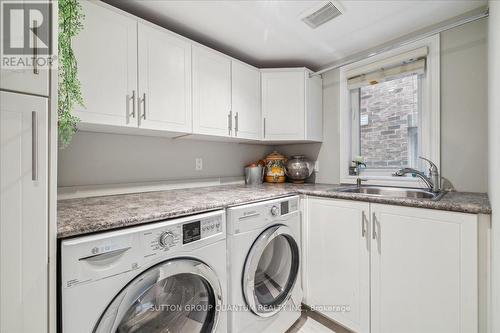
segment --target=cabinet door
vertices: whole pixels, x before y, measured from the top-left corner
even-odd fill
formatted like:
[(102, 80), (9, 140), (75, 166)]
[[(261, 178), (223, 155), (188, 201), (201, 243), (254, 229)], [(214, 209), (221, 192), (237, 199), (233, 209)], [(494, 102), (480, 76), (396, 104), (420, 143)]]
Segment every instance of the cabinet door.
[(193, 133), (200, 134), (222, 136), (229, 136), (232, 134), (231, 99), (231, 63), (230, 59), (216, 52), (200, 46), (193, 46)]
[[(24, 93), (48, 96), (49, 90), (49, 71), (46, 67), (38, 68), (26, 68), (10, 69), (0, 64), (0, 88)], [(11, 39), (11, 44), (18, 45), (24, 45), (26, 37), (30, 39), (30, 47), (36, 42), (38, 47), (42, 48), (47, 45), (43, 42), (48, 40), (47, 34), (40, 39), (36, 37), (30, 29), (29, 36), (12, 33), (10, 37)], [(2, 36), (2, 42), (5, 34), (3, 21), (4, 17), (4, 5), (7, 5), (7, 1), (5, 4), (0, 4), (0, 16), (2, 19), (0, 26), (0, 36)], [(33, 48), (33, 53), (22, 57), (23, 62), (27, 57), (31, 61), (31, 57), (34, 57), (37, 49)], [(49, 34), (51, 29), (38, 29), (37, 34), (44, 33)], [(18, 17), (11, 13), (11, 20), (22, 20), (24, 17)], [(32, 1), (12, 2), (16, 5), (23, 3), (34, 3)], [(18, 15), (23, 15), (23, 12), (30, 10), (23, 5), (25, 11), (17, 11)], [(31, 22), (30, 27), (35, 26), (35, 22)]]
[(261, 92), (260, 85), (260, 71), (255, 68), (232, 60), (232, 67), (231, 71), (232, 79), (232, 108), (234, 119), (234, 136), (246, 139), (260, 140), (261, 120), (260, 96)]
[(46, 98), (4, 92), (0, 92), (0, 221), (0, 332), (28, 333), (37, 332), (47, 332), (48, 310), (48, 269), (47, 173), (47, 102)]
[(295, 70), (289, 71), (281, 71), (265, 72), (261, 73), (262, 81), (262, 109), (264, 125), (264, 131), (263, 135), (265, 140), (305, 140), (305, 119), (304, 115), (305, 107), (305, 88), (304, 71), (299, 71)]
[(370, 276), (369, 231), (369, 203), (364, 203), (329, 199), (307, 198), (307, 219), (305, 229), (306, 237), (305, 260), (306, 298), (305, 303), (330, 318), (358, 333), (368, 333), (370, 322), (370, 301), (369, 280)]
[(372, 333), (378, 333), (472, 333), (478, 331), (477, 288), (477, 219), (475, 215), (382, 205), (372, 205), (372, 220), (375, 239), (372, 243), (371, 251), (372, 307)]
[(141, 102), (140, 127), (150, 129), (189, 133), (192, 131), (191, 86), (191, 44), (186, 40), (180, 38), (164, 30), (139, 23), (138, 27), (139, 81), (139, 87)]
[(315, 141), (322, 141), (323, 139), (323, 86), (322, 87), (323, 82), (321, 76), (315, 76), (309, 77), (308, 73), (306, 76), (306, 140)]
[(81, 84), (85, 107), (76, 106), (75, 115), (79, 117), (83, 123), (92, 124), (137, 127), (137, 112), (134, 113), (134, 101), (137, 97), (137, 23), (134, 19), (90, 1), (81, 1), (85, 16), (84, 28), (75, 38), (73, 45), (78, 65), (78, 74)]

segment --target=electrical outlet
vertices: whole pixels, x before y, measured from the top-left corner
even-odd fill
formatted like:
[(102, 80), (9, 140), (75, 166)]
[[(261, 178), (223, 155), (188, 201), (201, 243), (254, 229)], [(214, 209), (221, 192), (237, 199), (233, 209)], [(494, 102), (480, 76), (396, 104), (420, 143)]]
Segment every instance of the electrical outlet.
[(195, 161), (195, 170), (197, 171), (201, 171), (203, 168), (203, 162), (202, 158), (196, 158)]

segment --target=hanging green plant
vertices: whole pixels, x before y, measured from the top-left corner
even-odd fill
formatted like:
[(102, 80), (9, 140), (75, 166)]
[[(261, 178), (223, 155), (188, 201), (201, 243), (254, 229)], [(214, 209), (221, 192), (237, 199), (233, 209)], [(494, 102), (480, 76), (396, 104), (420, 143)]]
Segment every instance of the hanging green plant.
[(59, 33), (58, 40), (59, 58), (58, 107), (58, 133), (60, 148), (65, 148), (70, 142), (77, 129), (79, 118), (71, 114), (75, 104), (84, 106), (84, 103), (81, 92), (81, 85), (78, 79), (78, 72), (77, 61), (73, 51), (71, 43), (73, 38), (82, 30), (84, 17), (82, 7), (78, 0), (58, 0), (59, 18)]

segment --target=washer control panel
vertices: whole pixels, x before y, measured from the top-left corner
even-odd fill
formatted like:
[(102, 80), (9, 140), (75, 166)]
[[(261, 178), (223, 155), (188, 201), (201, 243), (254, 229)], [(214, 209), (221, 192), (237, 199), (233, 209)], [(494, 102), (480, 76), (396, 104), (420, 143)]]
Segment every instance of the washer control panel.
[(202, 238), (206, 238), (222, 232), (223, 228), (222, 227), (222, 217), (223, 216), (219, 215), (212, 218), (203, 220), (201, 222), (201, 236)]
[(293, 198), (288, 199), (277, 202), (269, 206), (269, 212), (272, 217), (277, 217), (285, 215), (293, 212), (298, 210), (298, 198), (293, 197)]
[(151, 253), (144, 256), (148, 256), (156, 254), (156, 252), (160, 252), (167, 251), (175, 247), (180, 244), (181, 240), (181, 225), (176, 225), (172, 226), (166, 227), (160, 229), (156, 229), (143, 232), (143, 239), (147, 245), (149, 249), (154, 252)]
[(202, 240), (212, 236), (217, 235), (223, 232), (223, 219), (222, 215), (217, 215), (194, 220), (188, 222), (171, 225), (146, 231), (142, 235), (143, 241), (151, 252), (145, 253), (145, 257), (153, 256), (166, 251)]

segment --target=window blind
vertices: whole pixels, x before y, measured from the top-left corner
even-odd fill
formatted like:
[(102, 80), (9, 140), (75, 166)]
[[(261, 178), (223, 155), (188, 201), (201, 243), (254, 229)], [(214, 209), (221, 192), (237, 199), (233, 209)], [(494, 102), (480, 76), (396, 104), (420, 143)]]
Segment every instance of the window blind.
[(351, 70), (347, 72), (348, 81), (347, 81), (348, 89), (356, 89), (364, 86), (371, 85), (397, 78), (403, 76), (415, 74), (425, 74), (426, 60), (428, 51), (426, 46), (424, 47), (395, 56), (357, 68)]

